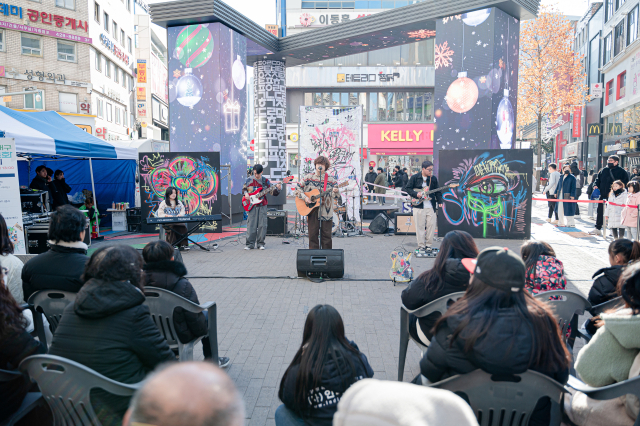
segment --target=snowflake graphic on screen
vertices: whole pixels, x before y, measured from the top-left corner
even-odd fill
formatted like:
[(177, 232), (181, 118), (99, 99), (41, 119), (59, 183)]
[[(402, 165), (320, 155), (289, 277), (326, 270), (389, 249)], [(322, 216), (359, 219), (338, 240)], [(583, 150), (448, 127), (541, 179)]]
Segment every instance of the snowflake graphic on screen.
[(410, 38), (417, 38), (424, 39), (432, 37), (435, 37), (436, 33), (436, 31), (430, 30), (418, 30), (414, 31), (411, 31), (406, 34)]
[(452, 61), (452, 56), (455, 52), (453, 50), (449, 49), (447, 40), (439, 45), (435, 44), (435, 68), (437, 69), (441, 67), (447, 67), (451, 65)]
[(443, 18), (443, 24), (446, 24), (449, 20), (453, 20), (454, 18), (459, 20), (461, 19), (461, 15), (459, 13), (458, 15), (454, 15), (447, 17)]

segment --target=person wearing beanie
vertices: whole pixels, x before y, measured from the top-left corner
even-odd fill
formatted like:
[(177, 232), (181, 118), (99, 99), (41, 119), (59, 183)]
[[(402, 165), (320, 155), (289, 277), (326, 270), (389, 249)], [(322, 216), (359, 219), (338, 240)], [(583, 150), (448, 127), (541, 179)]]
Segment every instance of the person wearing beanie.
[[(455, 375), (470, 373), (479, 368), (490, 374), (506, 375), (523, 373), (530, 369), (546, 375), (562, 384), (567, 383), (571, 356), (562, 340), (561, 332), (550, 308), (524, 291), (526, 275), (525, 264), (517, 253), (503, 247), (489, 247), (481, 252), (476, 259), (463, 259), (462, 263), (471, 274), (470, 284), (464, 296), (451, 306), (434, 326), (434, 337), (420, 364), (421, 373), (428, 382), (435, 383)], [(546, 398), (539, 401), (528, 425), (549, 425), (551, 402)]]

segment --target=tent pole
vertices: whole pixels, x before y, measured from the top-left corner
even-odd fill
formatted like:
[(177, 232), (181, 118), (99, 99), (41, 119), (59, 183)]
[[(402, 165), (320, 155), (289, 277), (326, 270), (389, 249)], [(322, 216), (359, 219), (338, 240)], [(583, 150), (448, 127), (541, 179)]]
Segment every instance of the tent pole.
[[(93, 159), (89, 158), (90, 172), (91, 178), (91, 182), (93, 194), (94, 207), (97, 211), (97, 206), (98, 206), (96, 193), (95, 189), (94, 176), (92, 164), (92, 160)], [(99, 225), (97, 221), (96, 222), (96, 229), (98, 237), (100, 237)]]

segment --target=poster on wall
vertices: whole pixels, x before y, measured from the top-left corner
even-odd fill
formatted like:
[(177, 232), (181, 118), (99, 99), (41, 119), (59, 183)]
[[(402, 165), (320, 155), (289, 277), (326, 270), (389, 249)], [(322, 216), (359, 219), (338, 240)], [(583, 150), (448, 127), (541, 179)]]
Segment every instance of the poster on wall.
[[(139, 153), (139, 172), (141, 184), (141, 201), (142, 231), (146, 233), (154, 233), (159, 231), (159, 225), (146, 225), (146, 219), (155, 216), (159, 205), (165, 198), (165, 191), (172, 186), (178, 189), (178, 198), (185, 206), (186, 213), (191, 216), (220, 214), (222, 205), (220, 194), (220, 154), (211, 152), (191, 152), (187, 153), (171, 152), (154, 152), (152, 153)], [(222, 232), (221, 222), (211, 222), (200, 228), (205, 232), (209, 233)]]
[(206, 23), (168, 28), (168, 48), (169, 52), (168, 73), (168, 92), (170, 116), (169, 134), (171, 151), (182, 152), (219, 152), (221, 165), (230, 165), (231, 171), (221, 184), (222, 203), (226, 205), (230, 187), (234, 199), (231, 204), (234, 213), (241, 212), (241, 190), (246, 177), (247, 165), (246, 154), (248, 138), (246, 78), (246, 39), (238, 33), (218, 23)]
[(360, 201), (362, 170), (360, 155), (362, 120), (362, 105), (351, 108), (337, 109), (317, 107), (300, 107), (300, 151), (301, 165), (299, 172), (301, 177), (315, 170), (313, 162), (318, 156), (322, 155), (330, 159), (331, 165), (328, 171), (339, 183), (349, 180), (349, 185), (341, 190), (343, 204), (345, 204), (348, 217), (360, 221)]
[(14, 254), (26, 254), (24, 232), (22, 217), (21, 203), (15, 201), (20, 199), (18, 169), (15, 143), (15, 139), (11, 138), (0, 138), (0, 212), (4, 218), (8, 229), (9, 237), (14, 246)]
[(533, 151), (529, 150), (466, 150), (444, 151), (440, 153), (440, 169), (438, 177), (442, 185), (455, 184), (459, 185), (442, 192), (444, 203), (438, 217), (438, 234), (443, 237), (448, 231), (457, 230), (466, 231), (476, 238), (521, 239), (530, 238), (531, 231)]
[(490, 8), (444, 18), (437, 21), (437, 34), (435, 44), (435, 76), (434, 105), (437, 128), (434, 144), (434, 157), (436, 168), (439, 167), (438, 157), (442, 152), (459, 149), (510, 149), (514, 147), (516, 122), (520, 21), (496, 8)]

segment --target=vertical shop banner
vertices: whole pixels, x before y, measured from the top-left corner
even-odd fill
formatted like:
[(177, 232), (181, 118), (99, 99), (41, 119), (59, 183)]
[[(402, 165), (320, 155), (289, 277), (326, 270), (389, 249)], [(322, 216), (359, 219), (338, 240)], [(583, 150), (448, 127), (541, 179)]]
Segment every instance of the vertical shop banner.
[(439, 182), (443, 185), (454, 184), (459, 185), (442, 192), (444, 201), (441, 213), (438, 214), (438, 234), (443, 235), (452, 230), (464, 230), (476, 238), (519, 239), (529, 239), (531, 232), (533, 150), (467, 150), (445, 151), (441, 153), (440, 160)]
[(20, 198), (17, 158), (16, 154), (15, 141), (13, 138), (0, 138), (0, 212), (4, 218), (8, 229), (9, 237), (14, 246), (14, 255), (26, 254), (25, 243), (25, 235), (23, 225)]
[(360, 216), (361, 175), (362, 171), (360, 154), (362, 121), (362, 105), (357, 107), (336, 109), (317, 107), (300, 107), (300, 142), (299, 146), (301, 160), (300, 177), (315, 171), (313, 162), (320, 154), (326, 157), (332, 162), (328, 172), (340, 183), (348, 180), (349, 184), (346, 191), (343, 191), (342, 198), (347, 207), (347, 215), (359, 222)]
[(573, 112), (573, 116), (572, 127), (573, 125), (572, 136), (575, 138), (580, 138), (581, 136), (582, 111), (582, 107), (576, 107)]
[(138, 59), (137, 62), (137, 83), (147, 83), (147, 67), (146, 60)]
[(151, 83), (151, 92), (166, 103), (168, 103), (168, 72), (167, 68), (161, 60), (152, 52), (150, 60), (151, 76), (152, 74)]
[(146, 87), (137, 87), (137, 100), (145, 101), (146, 99)]

